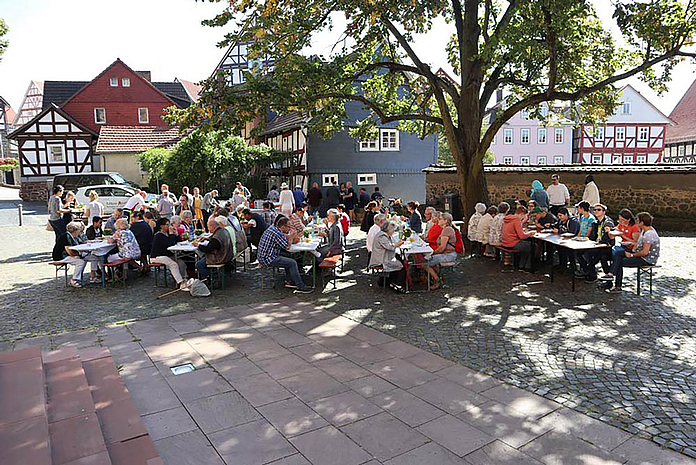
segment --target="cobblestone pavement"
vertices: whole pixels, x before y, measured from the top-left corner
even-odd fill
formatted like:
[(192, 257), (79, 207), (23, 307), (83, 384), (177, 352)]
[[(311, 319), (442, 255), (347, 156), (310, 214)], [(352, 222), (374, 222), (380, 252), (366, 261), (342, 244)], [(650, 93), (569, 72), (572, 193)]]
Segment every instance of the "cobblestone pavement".
[[(578, 292), (571, 294), (568, 278), (559, 275), (553, 284), (541, 274), (502, 273), (497, 264), (481, 259), (464, 259), (456, 270), (449, 289), (405, 296), (373, 287), (373, 280), (359, 269), (366, 263), (360, 240), (350, 242), (345, 271), (339, 275), (338, 290), (331, 287), (303, 298), (322, 308), (363, 323), (402, 340), (616, 426), (686, 454), (696, 457), (696, 337), (696, 265), (695, 239), (688, 237), (663, 237), (661, 267), (656, 273), (654, 295), (634, 295), (635, 273), (629, 270), (622, 295), (607, 295), (592, 285), (578, 282)], [(151, 278), (132, 282), (125, 291), (103, 291), (99, 289), (65, 290), (46, 264), (52, 235), (39, 228), (7, 228), (0, 229), (0, 325), (5, 348), (21, 337), (40, 336), (36, 339), (17, 342), (21, 345), (37, 342), (49, 347), (58, 345), (62, 337), (43, 334), (100, 326), (112, 322), (214, 308), (225, 308), (242, 303), (281, 299), (289, 293), (284, 290), (273, 290), (257, 271), (234, 277), (226, 292), (215, 292), (211, 299), (195, 299), (181, 294), (156, 302)]]

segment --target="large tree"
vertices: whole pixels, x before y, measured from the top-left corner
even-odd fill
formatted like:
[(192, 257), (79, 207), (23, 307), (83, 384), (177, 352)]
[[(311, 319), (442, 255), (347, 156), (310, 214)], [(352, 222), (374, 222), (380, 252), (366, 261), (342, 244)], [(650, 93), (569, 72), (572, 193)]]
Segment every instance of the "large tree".
[(2, 56), (6, 50), (9, 44), (8, 40), (2, 38), (10, 31), (4, 19), (0, 18), (0, 61), (2, 60)]
[[(581, 118), (593, 122), (611, 114), (620, 99), (616, 92), (618, 82), (637, 74), (658, 91), (664, 90), (676, 63), (694, 55), (688, 51), (695, 33), (695, 8), (691, 0), (612, 0), (613, 17), (626, 45), (617, 44), (607, 25), (601, 22), (589, 0), (212, 0), (227, 3), (223, 12), (205, 24), (213, 26), (233, 26), (222, 46), (234, 41), (251, 41), (250, 58), (260, 60), (270, 56), (276, 60), (272, 69), (251, 68), (245, 85), (229, 88), (221, 76), (207, 80), (200, 103), (184, 113), (172, 115), (185, 124), (203, 123), (210, 127), (239, 127), (271, 108), (279, 113), (301, 111), (312, 117), (312, 129), (328, 136), (346, 125), (344, 103), (355, 100), (370, 110), (371, 116), (362, 121), (348, 122), (355, 137), (367, 137), (374, 134), (376, 124), (400, 121), (401, 127), (419, 135), (444, 134), (457, 166), (462, 200), (466, 211), (472, 210), (475, 202), (488, 200), (482, 161), (497, 130), (518, 111), (528, 107), (532, 116), (541, 117), (539, 105), (545, 102), (573, 102)], [(413, 48), (415, 34), (428, 32), (439, 17), (444, 17), (453, 33), (446, 49), (455, 79), (434, 71), (426, 56), (419, 56)], [(310, 55), (305, 52), (318, 33), (331, 29), (340, 37), (326, 55)], [(505, 91), (506, 101), (491, 123), (484, 125), (484, 114), (497, 90)]]

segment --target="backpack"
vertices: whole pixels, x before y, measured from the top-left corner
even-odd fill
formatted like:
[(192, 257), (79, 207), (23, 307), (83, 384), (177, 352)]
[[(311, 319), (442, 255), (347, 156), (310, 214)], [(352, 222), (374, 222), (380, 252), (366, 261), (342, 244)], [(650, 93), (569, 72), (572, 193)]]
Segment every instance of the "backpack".
[[(457, 242), (453, 245), (455, 249), (455, 252), (459, 254), (464, 252), (464, 248), (463, 239), (461, 234), (459, 230), (453, 228), (455, 233), (456, 241)], [(451, 242), (448, 241), (449, 244), (452, 245)]]

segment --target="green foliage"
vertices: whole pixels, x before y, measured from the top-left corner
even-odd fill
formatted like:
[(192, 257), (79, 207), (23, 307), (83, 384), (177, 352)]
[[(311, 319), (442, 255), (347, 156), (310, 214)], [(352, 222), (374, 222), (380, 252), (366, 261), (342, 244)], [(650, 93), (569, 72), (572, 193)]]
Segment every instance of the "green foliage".
[(2, 38), (10, 31), (4, 19), (0, 18), (0, 61), (9, 44), (9, 41)]
[[(621, 99), (616, 91), (622, 80), (638, 75), (658, 91), (664, 91), (677, 62), (696, 55), (684, 49), (694, 43), (696, 6), (689, 0), (622, 0), (613, 2), (616, 25), (626, 41), (627, 47), (614, 40), (607, 25), (601, 23), (590, 0), (392, 0), (385, 2), (367, 0), (277, 0), (228, 0), (225, 11), (205, 24), (217, 27), (234, 25), (221, 46), (237, 41), (252, 41), (248, 58), (275, 57), (273, 69), (250, 69), (242, 86), (228, 87), (222, 75), (207, 80), (198, 105), (170, 113), (171, 120), (190, 126), (237, 131), (270, 108), (281, 114), (299, 110), (311, 118), (310, 131), (328, 136), (348, 126), (353, 136), (363, 138), (373, 134), (376, 124), (400, 121), (400, 127), (422, 137), (432, 134), (443, 134), (454, 160), (465, 173), (461, 178), (466, 207), (487, 196), (481, 168), (492, 139), (505, 122), (521, 110), (530, 107), (530, 115), (537, 118), (541, 102), (570, 102), (581, 121), (591, 123), (608, 117)], [(447, 48), (449, 61), (456, 74), (453, 79), (437, 74), (411, 47), (415, 34), (428, 32), (435, 18), (444, 17), (454, 32)], [(334, 28), (338, 13), (347, 19), (338, 41), (323, 48), (325, 55), (308, 57), (304, 52), (320, 32)], [(507, 104), (484, 131), (483, 117), (490, 100), (497, 90), (505, 91)], [(359, 101), (370, 113), (363, 121), (346, 121), (345, 102)]]
[(9, 157), (5, 158), (0, 158), (0, 172), (12, 171), (12, 170), (20, 168), (19, 167), (19, 163), (17, 159)]
[(232, 191), (232, 184), (238, 180), (247, 183), (253, 176), (253, 172), (262, 166), (278, 159), (280, 155), (264, 144), (248, 146), (243, 138), (221, 131), (212, 131), (194, 130), (180, 141), (172, 150), (158, 149), (151, 149), (139, 155), (139, 159), (144, 169), (149, 172), (156, 185), (162, 182), (169, 184), (174, 191), (180, 191), (184, 185), (200, 187), (203, 192), (214, 188), (226, 193)]

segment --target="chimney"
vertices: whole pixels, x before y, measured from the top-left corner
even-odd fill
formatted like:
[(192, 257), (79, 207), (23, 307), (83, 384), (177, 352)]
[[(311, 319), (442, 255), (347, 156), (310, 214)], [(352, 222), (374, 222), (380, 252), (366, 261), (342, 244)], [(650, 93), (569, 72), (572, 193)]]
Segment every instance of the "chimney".
[(135, 72), (148, 81), (151, 82), (151, 71), (137, 71)]
[(496, 104), (501, 102), (503, 98), (503, 91), (499, 89), (497, 90), (496, 91)]

